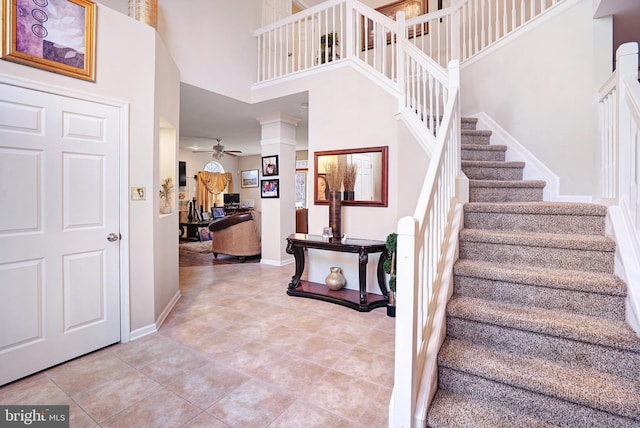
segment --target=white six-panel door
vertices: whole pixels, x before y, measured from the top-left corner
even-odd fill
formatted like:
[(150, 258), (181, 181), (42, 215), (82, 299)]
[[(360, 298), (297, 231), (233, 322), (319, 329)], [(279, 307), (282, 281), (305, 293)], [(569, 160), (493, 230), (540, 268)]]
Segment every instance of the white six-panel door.
[(120, 341), (119, 240), (109, 241), (107, 236), (119, 237), (119, 111), (117, 107), (37, 91), (0, 83), (0, 385), (116, 342)]

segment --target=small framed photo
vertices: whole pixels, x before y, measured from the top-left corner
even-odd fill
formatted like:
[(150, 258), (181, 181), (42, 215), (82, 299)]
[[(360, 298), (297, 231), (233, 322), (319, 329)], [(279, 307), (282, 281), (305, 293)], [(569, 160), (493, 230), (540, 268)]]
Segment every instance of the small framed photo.
[(298, 160), (300, 161), (296, 161), (296, 170), (308, 170), (308, 160)]
[(261, 180), (261, 198), (279, 198), (279, 179), (273, 179), (269, 180)]
[(95, 2), (88, 0), (70, 0), (42, 1), (2, 0), (6, 21), (3, 19), (5, 35), (2, 47), (2, 57), (7, 60), (48, 71), (90, 81), (95, 81)]
[(245, 170), (241, 171), (241, 188), (247, 188), (258, 187), (259, 172), (258, 168), (254, 170)]
[(268, 156), (262, 157), (262, 175), (266, 177), (269, 176), (275, 176), (279, 175), (278, 159), (278, 155)]

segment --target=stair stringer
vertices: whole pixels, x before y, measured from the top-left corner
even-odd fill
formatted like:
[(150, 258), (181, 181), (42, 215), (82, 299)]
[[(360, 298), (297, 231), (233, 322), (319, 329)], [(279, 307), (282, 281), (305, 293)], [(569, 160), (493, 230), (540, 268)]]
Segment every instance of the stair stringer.
[(409, 109), (403, 109), (395, 117), (404, 124), (411, 134), (429, 157), (431, 157), (436, 144), (436, 140), (435, 136), (428, 132), (428, 130), (423, 122), (418, 118), (416, 114)]
[(492, 131), (491, 144), (499, 144), (507, 146), (506, 157), (506, 161), (525, 161), (524, 180), (544, 180), (547, 184), (543, 191), (543, 200), (550, 201), (575, 202), (588, 203), (592, 202), (592, 196), (564, 195), (560, 195), (560, 178), (487, 114), (484, 112), (463, 116), (477, 118), (479, 128)]
[(612, 237), (616, 241), (615, 266), (615, 274), (621, 278), (627, 285), (626, 311), (625, 312), (627, 322), (640, 338), (640, 259), (632, 238), (636, 235), (628, 228), (623, 211), (620, 206), (610, 206), (608, 209), (606, 235)]

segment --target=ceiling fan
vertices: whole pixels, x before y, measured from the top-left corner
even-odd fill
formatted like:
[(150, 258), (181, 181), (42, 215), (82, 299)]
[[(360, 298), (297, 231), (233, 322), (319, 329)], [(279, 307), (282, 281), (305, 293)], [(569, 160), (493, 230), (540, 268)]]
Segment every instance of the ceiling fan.
[(243, 152), (238, 150), (225, 150), (223, 145), (221, 143), (221, 139), (217, 137), (216, 143), (211, 150), (193, 150), (192, 153), (211, 153), (213, 158), (218, 159), (222, 159), (223, 155), (228, 154), (232, 156), (236, 156)]

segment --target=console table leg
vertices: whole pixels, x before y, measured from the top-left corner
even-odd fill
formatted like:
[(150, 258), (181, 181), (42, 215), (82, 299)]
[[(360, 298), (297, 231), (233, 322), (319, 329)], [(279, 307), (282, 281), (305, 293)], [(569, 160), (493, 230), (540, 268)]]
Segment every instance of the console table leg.
[(368, 261), (368, 254), (365, 250), (361, 250), (359, 254), (359, 282), (360, 304), (365, 305), (367, 304), (366, 287), (366, 268)]
[(385, 251), (381, 253), (377, 267), (377, 272), (378, 284), (381, 291), (385, 298), (389, 299), (389, 291), (386, 285), (386, 278), (384, 270), (384, 265), (385, 261), (389, 258), (389, 251)]
[(286, 252), (294, 255), (295, 263), (295, 273), (292, 277), (292, 281), (289, 283), (288, 288), (290, 289), (294, 289), (298, 287), (300, 282), (300, 279), (304, 270), (305, 262), (304, 249), (300, 247), (295, 247), (290, 243), (287, 247)]

